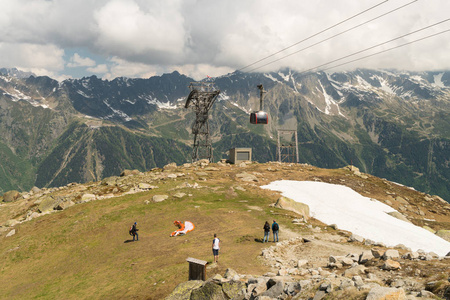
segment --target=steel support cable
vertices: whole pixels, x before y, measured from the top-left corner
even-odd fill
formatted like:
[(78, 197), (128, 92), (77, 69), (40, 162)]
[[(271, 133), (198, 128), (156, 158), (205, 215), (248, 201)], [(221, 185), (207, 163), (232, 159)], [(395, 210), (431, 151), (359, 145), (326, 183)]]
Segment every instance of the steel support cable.
[[(292, 56), (317, 45), (341, 35), (371, 22), (394, 12), (412, 4), (420, 0), (413, 0), (413, 1), (398, 7), (392, 10), (378, 16), (362, 23), (352, 27), (342, 32), (336, 34), (330, 37), (313, 44), (307, 47), (301, 49), (289, 54), (258, 67), (257, 67), (245, 72), (251, 72), (266, 66), (284, 59), (288, 57)], [(280, 51), (275, 54), (277, 54), (282, 51)], [(253, 65), (257, 63), (257, 62), (253, 64), (251, 65)], [(259, 62), (262, 60), (258, 61)]]
[[(342, 21), (325, 29), (302, 40), (276, 52), (253, 63), (250, 64), (240, 69), (237, 71), (241, 71), (260, 62), (265, 60), (278, 54), (299, 44), (308, 40), (335, 27), (348, 21), (373, 9), (389, 1), (390, 0), (386, 0), (382, 2), (369, 8), (361, 12)], [(414, 0), (417, 1), (419, 0)]]
[[(413, 41), (400, 45), (387, 49), (368, 55), (363, 57), (346, 62), (336, 65), (323, 69), (321, 70), (323, 71), (341, 66), (351, 63), (361, 60), (380, 54), (399, 48), (418, 42), (435, 36), (446, 33), (446, 32), (450, 32), (450, 28), (446, 30), (442, 31)], [(306, 72), (308, 71), (306, 71), (298, 73), (301, 74)]]
[(328, 62), (320, 65), (301, 72), (296, 74), (300, 74), (305, 73), (310, 71), (336, 62), (350, 57), (367, 51), (383, 45), (387, 44), (405, 37), (419, 32), (430, 28), (446, 22), (450, 21), (450, 17), (449, 19), (444, 20), (428, 26), (422, 28), (395, 38), (379, 44), (370, 47), (353, 53), (334, 60)]

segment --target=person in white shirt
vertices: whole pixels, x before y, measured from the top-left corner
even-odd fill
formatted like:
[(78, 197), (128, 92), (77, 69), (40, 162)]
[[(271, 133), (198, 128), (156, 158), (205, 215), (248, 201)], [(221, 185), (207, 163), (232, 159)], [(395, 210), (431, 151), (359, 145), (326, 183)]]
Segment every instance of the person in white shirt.
[(219, 253), (220, 245), (220, 241), (216, 234), (214, 234), (214, 238), (212, 244), (212, 249), (214, 257), (214, 263), (218, 263)]

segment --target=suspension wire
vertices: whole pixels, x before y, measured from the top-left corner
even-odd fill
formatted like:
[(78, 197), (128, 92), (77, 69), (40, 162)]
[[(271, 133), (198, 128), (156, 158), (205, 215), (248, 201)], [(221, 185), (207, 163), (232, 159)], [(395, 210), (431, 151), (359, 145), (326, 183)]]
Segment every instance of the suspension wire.
[[(450, 18), (447, 19), (428, 26), (422, 28), (414, 31), (395, 38), (376, 45), (370, 47), (353, 53), (334, 60), (328, 62), (312, 68), (306, 70), (299, 73), (300, 74), (308, 72), (315, 69), (319, 69), (319, 68), (336, 62), (367, 51), (372, 49), (389, 43), (405, 37), (419, 32), (430, 28), (446, 22), (450, 21)], [(392, 48), (390, 49), (396, 49), (394, 48), (396, 47)], [(418, 41), (422, 39), (417, 40)], [(406, 45), (408, 44), (403, 44)]]
[[(276, 52), (270, 55), (237, 70), (237, 71), (241, 71), (260, 62), (265, 60), (278, 54), (299, 44), (308, 40), (335, 27), (348, 21), (373, 9), (389, 1), (390, 0), (386, 0), (384, 1), (379, 3), (367, 9), (340, 22), (327, 28), (304, 39), (287, 47)], [(419, 0), (416, 0), (413, 2), (417, 1)]]
[[(378, 16), (362, 23), (352, 27), (342, 32), (336, 34), (332, 36), (313, 44), (307, 47), (301, 49), (272, 61), (258, 67), (256, 67), (246, 72), (251, 72), (271, 64), (286, 58), (303, 51), (313, 47), (326, 41), (330, 40), (334, 38), (364, 25), (392, 13), (412, 4), (420, 0), (413, 0), (413, 1), (398, 7), (392, 10)], [(256, 62), (248, 66), (256, 64), (258, 62)], [(275, 55), (282, 51), (280, 51), (274, 54)], [(273, 56), (272, 54), (270, 57)], [(239, 71), (242, 70), (241, 68)], [(291, 47), (286, 48), (287, 49)], [(259, 62), (262, 60), (258, 61)]]
[[(447, 32), (450, 32), (450, 28), (446, 30), (442, 31), (422, 38), (414, 40), (410, 42), (406, 43), (393, 47), (362, 57), (349, 61), (323, 69), (321, 70), (323, 71), (341, 66), (355, 62), (361, 60), (377, 55), (393, 50), (399, 48), (430, 38), (439, 35), (443, 34)], [(308, 71), (304, 71), (297, 74), (300, 74), (305, 73), (311, 70), (310, 68)]]

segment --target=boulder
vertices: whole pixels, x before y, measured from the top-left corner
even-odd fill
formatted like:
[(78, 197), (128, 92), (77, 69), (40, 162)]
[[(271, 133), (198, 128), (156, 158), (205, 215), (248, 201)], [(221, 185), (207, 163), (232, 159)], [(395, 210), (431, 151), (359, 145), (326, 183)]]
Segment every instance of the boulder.
[(284, 292), (284, 283), (281, 281), (276, 281), (269, 289), (261, 294), (261, 296), (264, 296), (277, 299), (279, 295), (280, 297)]
[(350, 268), (344, 271), (343, 275), (346, 277), (351, 277), (359, 275), (365, 274), (366, 268), (364, 265), (357, 265), (355, 266)]
[(304, 266), (308, 263), (308, 260), (304, 259), (302, 260), (298, 260), (297, 265), (298, 268), (300, 268)]
[(389, 249), (385, 251), (382, 257), (383, 260), (394, 259), (399, 259), (400, 257), (398, 250), (393, 249)]
[(96, 195), (88, 193), (84, 194), (83, 194), (81, 198), (81, 202), (83, 203), (85, 202), (89, 202), (96, 199)]
[(286, 284), (284, 292), (289, 296), (293, 296), (299, 293), (302, 289), (300, 282), (290, 282)]
[(20, 222), (15, 219), (9, 219), (11, 220), (6, 221), (4, 225), (7, 227), (14, 227), (16, 225), (20, 223)]
[(387, 270), (397, 270), (401, 268), (401, 266), (399, 262), (389, 259), (387, 259), (383, 265), (381, 267), (382, 269)]
[(434, 235), (436, 232), (436, 231), (428, 226), (424, 225), (426, 226), (421, 227), (433, 233)]
[(361, 255), (359, 257), (359, 261), (357, 261), (361, 264), (364, 264), (369, 261), (373, 259), (374, 259), (374, 257), (372, 253), (372, 251), (363, 251)]
[(248, 288), (248, 292), (250, 292), (253, 297), (259, 296), (267, 290), (267, 280), (258, 280), (257, 282), (253, 284), (249, 284)]
[(234, 270), (230, 268), (228, 268), (225, 273), (224, 276), (224, 278), (228, 279), (232, 279), (235, 275), (238, 275), (238, 273)]
[(189, 299), (192, 300), (202, 300), (206, 299), (217, 300), (226, 300), (227, 298), (222, 290), (222, 287), (218, 284), (217, 284), (212, 281), (207, 281), (202, 287), (192, 290), (191, 295)]
[(369, 292), (366, 298), (366, 300), (382, 300), (389, 299), (402, 300), (406, 300), (406, 296), (405, 292), (403, 288), (393, 288), (377, 286), (377, 287), (372, 288)]
[(399, 196), (398, 196), (394, 199), (401, 204), (405, 205), (409, 205), (409, 202), (404, 199), (403, 197)]
[(133, 175), (138, 175), (142, 173), (140, 171), (135, 169), (136, 170), (127, 170), (127, 169), (123, 171), (122, 172), (120, 175), (122, 177)]
[(246, 173), (239, 173), (241, 174), (237, 174), (236, 177), (241, 179), (242, 181), (249, 182), (257, 182), (259, 181), (255, 175)]
[(156, 187), (147, 183), (139, 183), (138, 186), (139, 189), (146, 190), (150, 190), (156, 188)]
[(14, 202), (18, 200), (20, 196), (20, 193), (16, 190), (10, 190), (12, 191), (5, 192), (3, 195), (3, 201), (6, 202)]
[(30, 193), (35, 194), (39, 193), (41, 190), (41, 189), (35, 186), (30, 190)]
[(224, 293), (228, 298), (229, 299), (235, 299), (239, 297), (240, 296), (244, 296), (245, 294), (245, 285), (243, 282), (239, 281), (232, 280), (227, 282), (222, 283), (222, 289)]
[(352, 234), (349, 239), (350, 242), (358, 242), (362, 243), (364, 242), (364, 238), (358, 235), (354, 234)]
[(8, 237), (12, 236), (16, 234), (16, 230), (14, 229), (13, 229), (5, 236)]
[(113, 176), (105, 178), (101, 181), (101, 185), (108, 186), (115, 186), (117, 182), (117, 179), (120, 178), (116, 176)]
[(410, 260), (419, 259), (419, 253), (414, 251), (413, 252), (409, 252), (404, 255), (404, 258)]
[(388, 212), (387, 214), (398, 219), (406, 222), (411, 223), (404, 215), (397, 211), (392, 211), (394, 212)]
[(56, 206), (58, 205), (61, 200), (60, 199), (56, 199), (49, 195), (46, 195), (39, 199), (41, 200), (41, 201), (38, 207), (38, 211), (41, 213), (45, 213), (51, 211), (53, 211)]
[(203, 169), (206, 171), (219, 171), (220, 169), (216, 167), (207, 167)]
[(450, 242), (450, 230), (438, 230), (436, 233), (436, 235)]
[(153, 202), (161, 202), (167, 199), (168, 199), (169, 196), (167, 195), (154, 195), (152, 198)]
[(53, 208), (56, 210), (62, 210), (67, 209), (67, 208), (72, 206), (76, 204), (73, 201), (69, 200), (65, 201), (61, 201)]
[(378, 248), (373, 248), (371, 249), (372, 255), (376, 258), (381, 258), (383, 255), (385, 251), (385, 250)]
[(196, 289), (202, 286), (204, 282), (200, 280), (191, 280), (189, 281), (183, 282), (177, 285), (170, 295), (165, 298), (165, 300), (189, 300), (191, 295), (192, 290)]
[(164, 171), (169, 170), (173, 170), (177, 168), (177, 167), (176, 163), (172, 162), (174, 163), (170, 163), (164, 166), (163, 169)]
[(181, 192), (179, 192), (175, 194), (174, 193), (173, 197), (176, 198), (180, 199), (186, 196), (186, 194)]
[(275, 207), (291, 211), (303, 216), (304, 219), (309, 219), (310, 215), (309, 206), (303, 203), (297, 202), (289, 198), (285, 197), (280, 197), (275, 204)]

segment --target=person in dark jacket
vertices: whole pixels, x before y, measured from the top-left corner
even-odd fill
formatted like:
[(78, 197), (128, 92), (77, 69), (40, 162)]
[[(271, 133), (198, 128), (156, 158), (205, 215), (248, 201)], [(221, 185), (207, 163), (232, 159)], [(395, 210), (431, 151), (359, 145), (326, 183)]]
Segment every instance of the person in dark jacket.
[(130, 233), (133, 237), (133, 241), (135, 241), (135, 237), (137, 242), (139, 239), (138, 240), (138, 235), (137, 231), (140, 229), (137, 229), (137, 222), (135, 222), (132, 226), (131, 231), (130, 229)]
[(273, 236), (274, 242), (278, 242), (278, 235), (279, 227), (278, 222), (277, 224), (275, 220), (273, 220), (272, 228), (273, 234)]
[(266, 221), (263, 228), (264, 230), (264, 234), (263, 243), (267, 242), (265, 241), (269, 242), (270, 228), (270, 224)]

